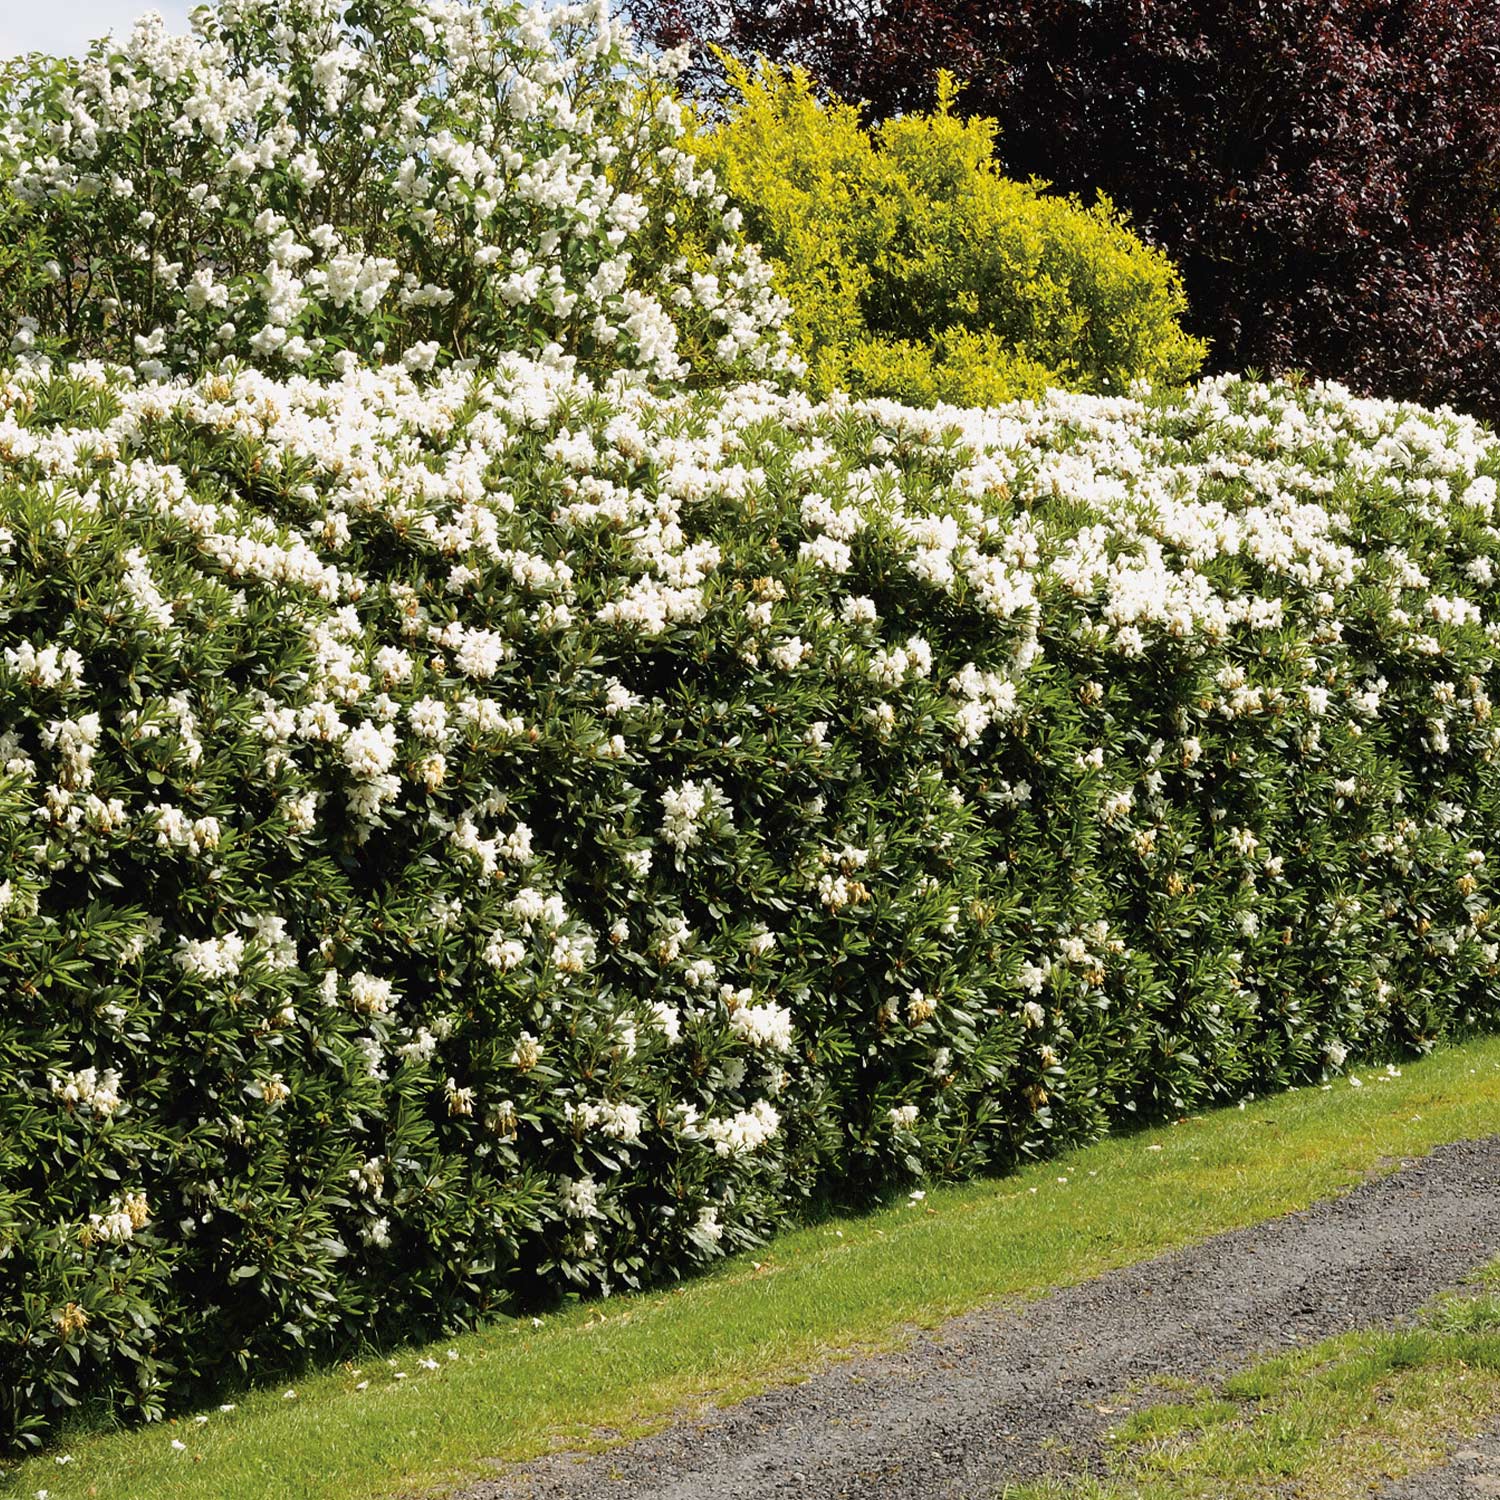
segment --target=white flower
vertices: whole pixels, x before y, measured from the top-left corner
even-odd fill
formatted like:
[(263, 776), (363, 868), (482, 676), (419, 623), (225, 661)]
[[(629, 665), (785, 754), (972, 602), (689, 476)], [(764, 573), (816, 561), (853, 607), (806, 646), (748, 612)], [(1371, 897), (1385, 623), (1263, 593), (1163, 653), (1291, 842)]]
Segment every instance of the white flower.
[(395, 999), (393, 982), (387, 979), (379, 978), (363, 971), (358, 971), (350, 976), (348, 987), (348, 1001), (350, 1010), (359, 1015), (371, 1017), (385, 1016), (391, 1012)]
[(636, 1143), (640, 1138), (643, 1126), (643, 1117), (639, 1107), (626, 1103), (603, 1102), (597, 1108), (597, 1122), (600, 1129), (605, 1135), (625, 1143)]
[(606, 682), (605, 713), (614, 716), (640, 706), (643, 700), (623, 686), (617, 679), (611, 678)]
[(484, 950), (484, 959), (493, 967), (503, 972), (507, 972), (519, 966), (525, 959), (528, 951), (524, 943), (518, 939), (504, 936), (501, 932), (495, 932), (489, 939)]
[(425, 1063), (433, 1057), (437, 1048), (437, 1039), (426, 1026), (418, 1026), (409, 1040), (393, 1048), (395, 1055), (406, 1061)]
[(792, 672), (812, 655), (812, 647), (797, 636), (793, 636), (769, 649), (768, 655), (773, 664), (783, 671)]
[(472, 630), (465, 632), (455, 655), (455, 663), (461, 672), (480, 679), (491, 679), (511, 653), (504, 639), (494, 632), (486, 630)]
[(100, 1071), (92, 1065), (78, 1071), (63, 1075), (49, 1074), (49, 1085), (52, 1096), (71, 1108), (79, 1107), (101, 1118), (109, 1118), (121, 1110), (125, 1104), (120, 1090), (121, 1076), (116, 1068)]
[(186, 974), (207, 981), (232, 978), (239, 973), (244, 954), (245, 940), (236, 932), (217, 939), (190, 940), (179, 937), (174, 960)]
[(663, 815), (661, 834), (664, 841), (681, 852), (697, 841), (704, 823), (712, 816), (727, 814), (727, 801), (715, 786), (689, 779), (662, 794)]
[(740, 1111), (726, 1119), (711, 1119), (703, 1123), (702, 1134), (713, 1143), (715, 1152), (723, 1158), (753, 1153), (778, 1133), (781, 1120), (776, 1110), (767, 1101), (759, 1100), (746, 1111)]
[(586, 1175), (578, 1179), (562, 1179), (559, 1194), (559, 1201), (565, 1216), (581, 1220), (599, 1216), (598, 1199), (598, 1185), (592, 1176)]
[(425, 696), (409, 706), (408, 713), (412, 732), (420, 738), (436, 741), (442, 740), (446, 735), (448, 723), (448, 707), (441, 699)]
[(313, 791), (286, 798), (282, 804), (282, 811), (290, 831), (300, 836), (310, 833), (316, 828), (317, 796)]
[(663, 1001), (654, 1001), (648, 1003), (654, 1023), (669, 1045), (677, 1043), (681, 1036), (681, 1018), (677, 1008)]
[(776, 945), (776, 937), (762, 924), (757, 924), (750, 932), (746, 940), (746, 949), (752, 956), (761, 957), (772, 951)]
[(694, 1234), (701, 1239), (715, 1245), (722, 1241), (723, 1227), (719, 1221), (717, 1208), (712, 1205), (706, 1205), (700, 1211), (694, 1227)]
[(132, 1239), (136, 1231), (145, 1227), (150, 1217), (148, 1202), (143, 1193), (126, 1191), (114, 1194), (103, 1213), (90, 1213), (84, 1233), (85, 1242), (95, 1240), (111, 1243), (125, 1243)]
[(789, 1052), (793, 1045), (791, 1014), (789, 1010), (770, 1002), (756, 1004), (741, 1004), (730, 1010), (729, 1021), (732, 1030), (754, 1047), (781, 1052)]

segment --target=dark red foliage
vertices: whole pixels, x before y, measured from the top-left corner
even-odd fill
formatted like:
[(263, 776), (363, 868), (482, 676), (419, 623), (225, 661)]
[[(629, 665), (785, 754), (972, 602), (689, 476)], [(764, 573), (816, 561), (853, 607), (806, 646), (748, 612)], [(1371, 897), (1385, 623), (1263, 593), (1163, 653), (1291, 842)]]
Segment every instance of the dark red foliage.
[[(1105, 191), (1178, 260), (1186, 280), (1196, 332), (1209, 336), (1217, 368), (1306, 369), (1368, 391), (1441, 401), (1500, 419), (1500, 0), (953, 0), (859, 0), (631, 0), (638, 25), (656, 41), (717, 41), (739, 55), (798, 62), (836, 94), (866, 101), (873, 117), (930, 104), (938, 66), (967, 81), (963, 107), (1001, 121), (1001, 157), (1012, 176), (1042, 176), (1069, 192)], [(711, 92), (712, 68), (700, 55), (691, 81)]]

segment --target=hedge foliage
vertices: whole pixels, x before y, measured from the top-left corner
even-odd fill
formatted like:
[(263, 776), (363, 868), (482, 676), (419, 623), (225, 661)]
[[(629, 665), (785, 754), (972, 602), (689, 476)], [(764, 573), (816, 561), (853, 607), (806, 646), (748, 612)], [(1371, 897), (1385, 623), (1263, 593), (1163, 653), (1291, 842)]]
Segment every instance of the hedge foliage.
[(462, 1324), (568, 1287), (600, 1293), (674, 1275), (767, 1234), (813, 1192), (852, 1196), (988, 1169), (1093, 1137), (1135, 1112), (1178, 1111), (1322, 1075), (1498, 1019), (1492, 846), (1500, 815), (1491, 684), (1500, 632), (1495, 438), (1452, 414), (1354, 400), (1342, 391), (1210, 382), (1167, 404), (1073, 396), (989, 412), (828, 401), (756, 386), (674, 397), (598, 387), (562, 362), (503, 358), (492, 375), (354, 371), (334, 384), (232, 371), (161, 386), (98, 367), (17, 370), (0, 381), (0, 1074), (0, 1396), (7, 1439), (37, 1439), (62, 1408), (87, 1397), (151, 1417), (241, 1368), (265, 1374), (303, 1353)]
[(819, 101), (801, 70), (749, 69), (727, 60), (736, 98), (725, 118), (694, 136), (695, 150), (744, 214), (747, 232), (776, 268), (778, 286), (792, 306), (789, 323), (818, 395), (836, 389), (930, 405), (939, 401), (979, 405), (1041, 394), (1050, 387), (1120, 394), (1136, 379), (1179, 385), (1201, 366), (1205, 348), (1179, 326), (1186, 304), (1178, 274), (1164, 255), (1136, 238), (1102, 198), (1092, 208), (1003, 177), (996, 163), (993, 121), (957, 117), (955, 85), (943, 74), (934, 111), (887, 119), (872, 135), (852, 105)]

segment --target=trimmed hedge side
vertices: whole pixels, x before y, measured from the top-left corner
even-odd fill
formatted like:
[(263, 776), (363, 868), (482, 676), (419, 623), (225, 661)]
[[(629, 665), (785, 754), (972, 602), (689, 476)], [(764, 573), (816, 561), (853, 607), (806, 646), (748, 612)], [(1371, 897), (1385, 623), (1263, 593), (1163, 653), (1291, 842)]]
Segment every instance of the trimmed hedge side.
[(1172, 403), (1065, 396), (987, 413), (806, 399), (756, 386), (674, 398), (591, 384), (566, 364), (505, 357), (494, 376), (355, 371), (332, 385), (238, 371), (158, 386), (98, 366), (0, 377), (0, 1430), (35, 1442), (64, 1407), (89, 1398), (150, 1418), (243, 1368), (262, 1372), (372, 1335), (453, 1327), (569, 1287), (599, 1293), (677, 1274), (765, 1235), (814, 1192), (853, 1196), (990, 1169), (1096, 1136), (1131, 1114), (1183, 1110), (1407, 1051), (1497, 1019), (1491, 844), (1500, 820), (1492, 701), (1499, 608), (1495, 437), (1453, 414), (1351, 399), (1344, 391), (1209, 381)]

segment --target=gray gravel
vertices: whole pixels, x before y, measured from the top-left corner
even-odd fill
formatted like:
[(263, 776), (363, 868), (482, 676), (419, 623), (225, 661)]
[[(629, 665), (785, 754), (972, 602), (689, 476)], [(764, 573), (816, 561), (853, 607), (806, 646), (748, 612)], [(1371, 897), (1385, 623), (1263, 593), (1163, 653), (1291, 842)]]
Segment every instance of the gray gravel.
[(1418, 1472), (1381, 1491), (1379, 1500), (1480, 1500), (1484, 1497), (1500, 1497), (1500, 1426), (1461, 1445), (1447, 1464)]
[[(893, 1353), (863, 1356), (828, 1367), (805, 1381), (678, 1424), (650, 1438), (592, 1456), (552, 1455), (464, 1491), (459, 1500), (594, 1500), (598, 1496), (627, 1500), (843, 1500), (991, 1500), (1008, 1482), (1090, 1466), (1118, 1409), (1118, 1393), (1153, 1376), (1204, 1379), (1279, 1348), (1401, 1318), (1500, 1252), (1500, 1137), (1448, 1146), (1332, 1201), (1017, 1305), (992, 1307), (955, 1319)], [(1456, 1490), (1413, 1491), (1411, 1500), (1489, 1492)]]

